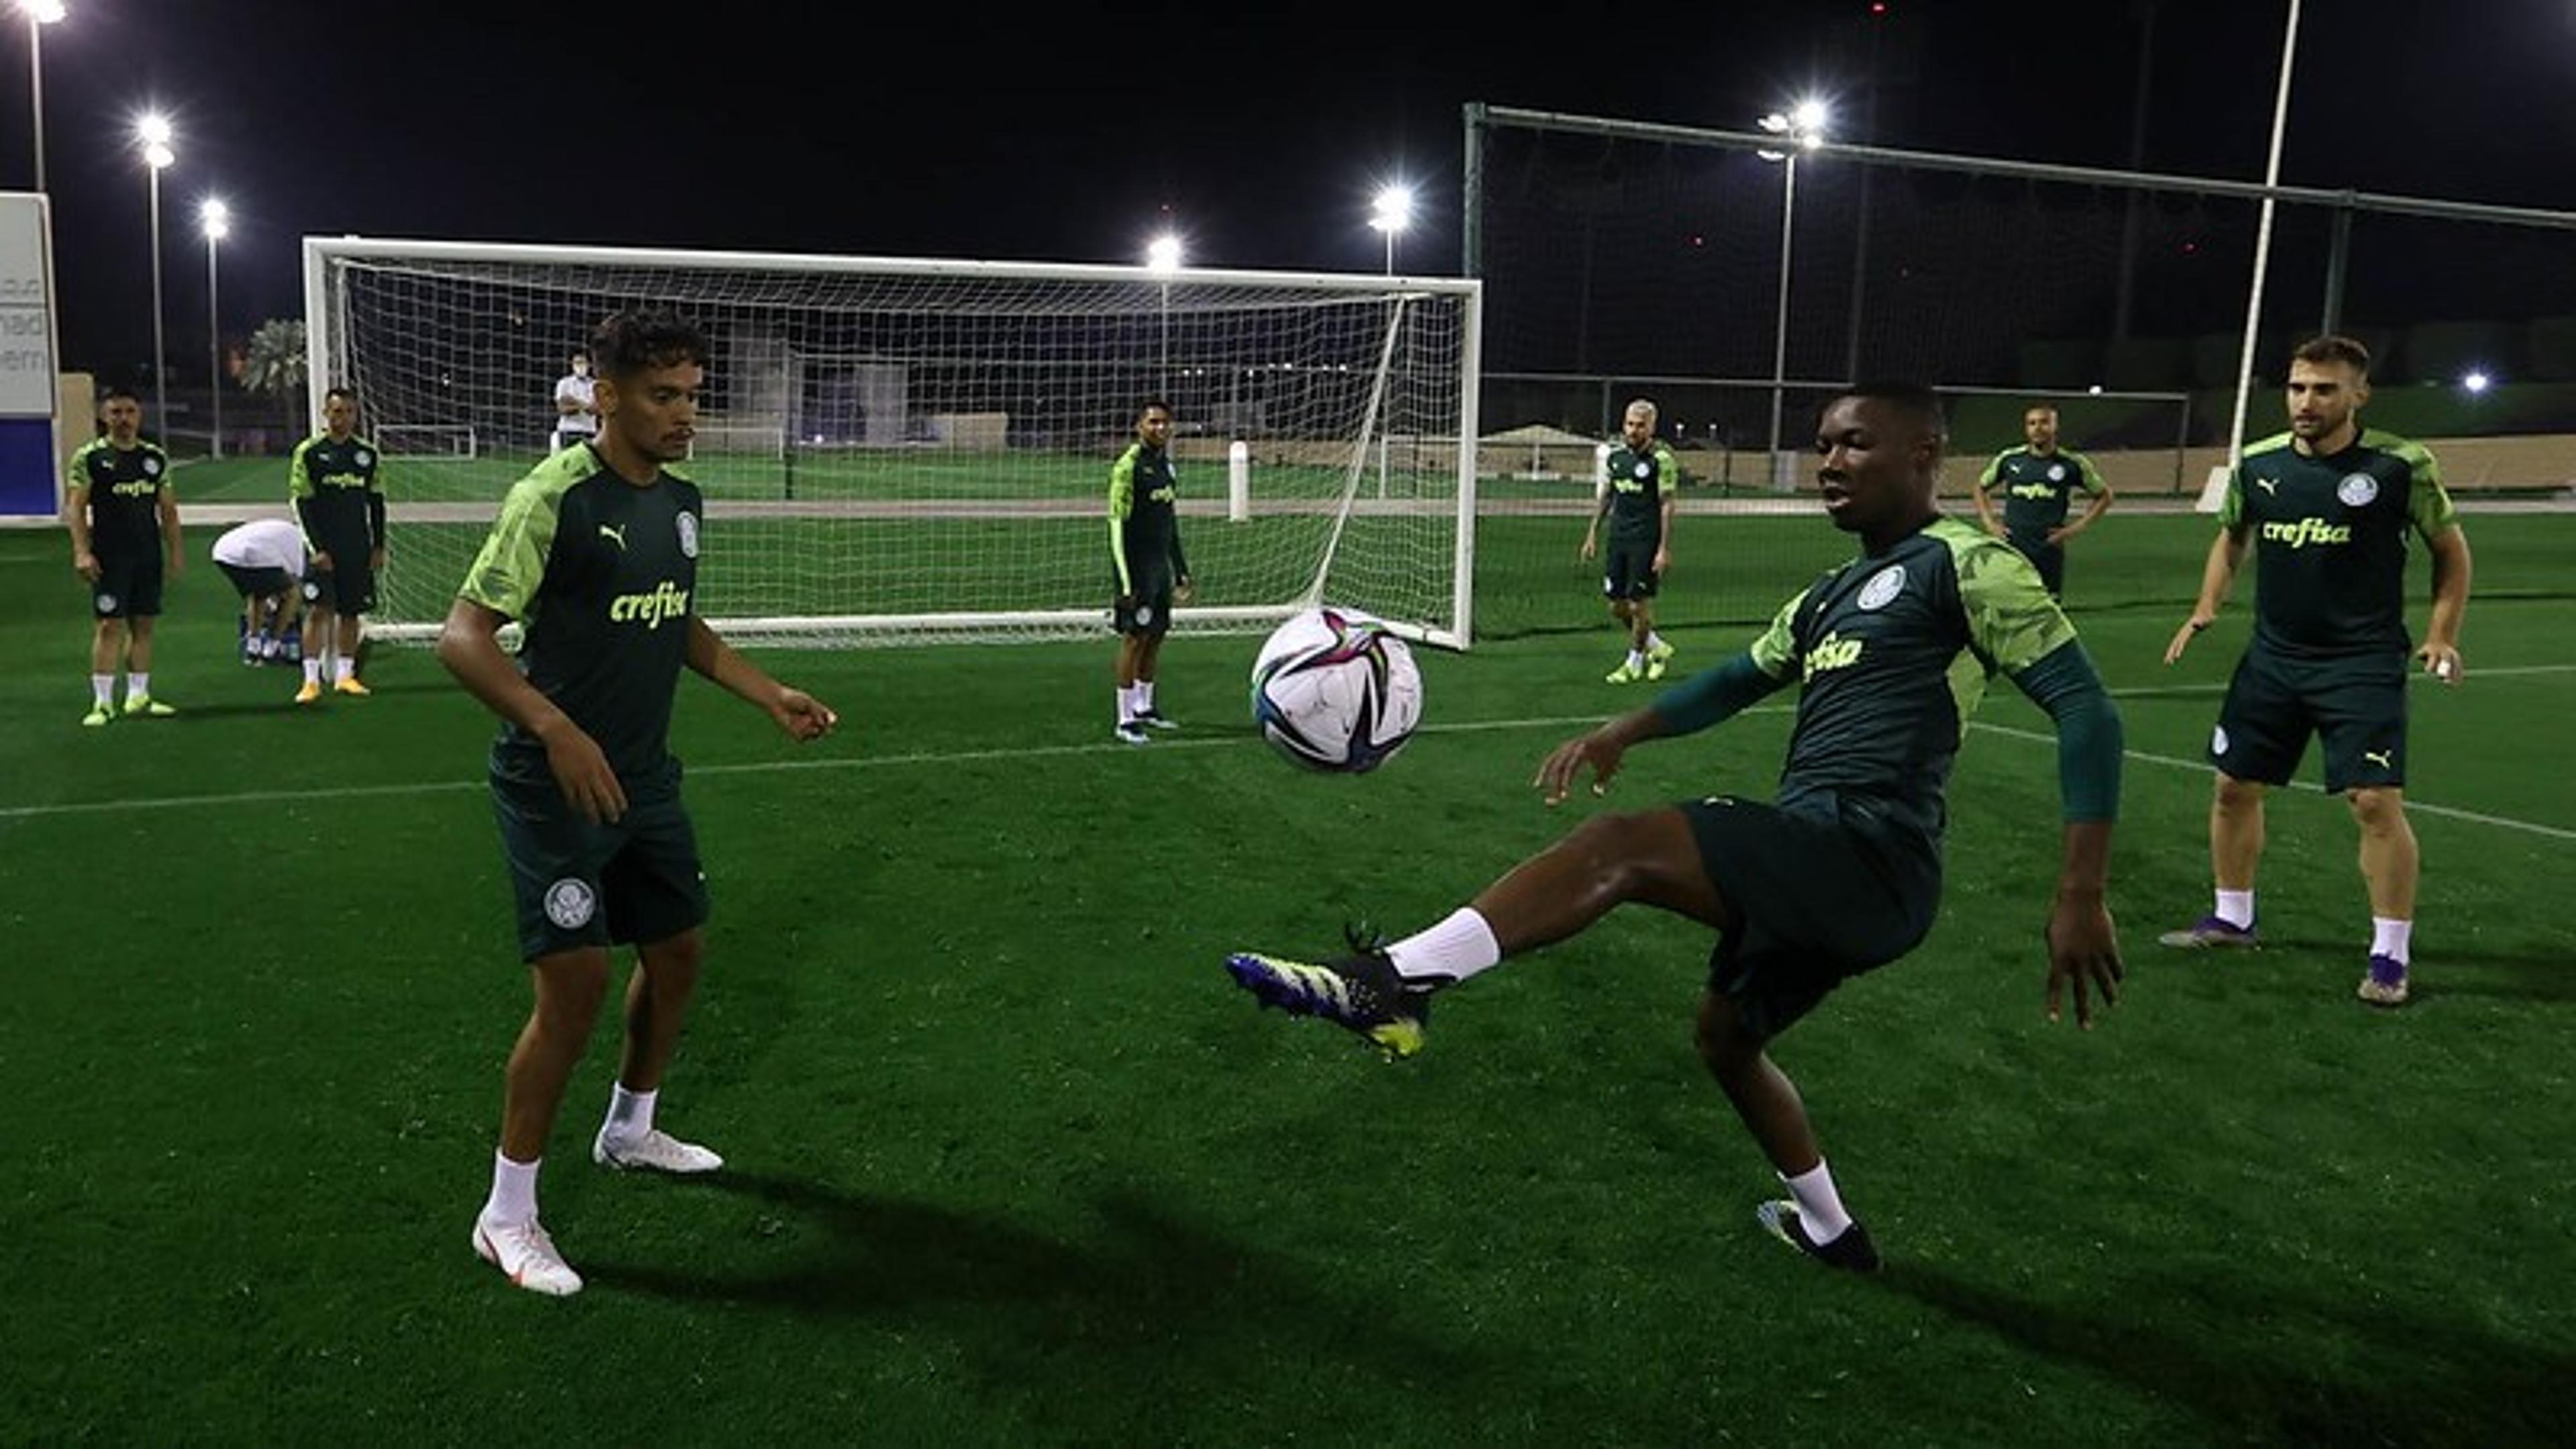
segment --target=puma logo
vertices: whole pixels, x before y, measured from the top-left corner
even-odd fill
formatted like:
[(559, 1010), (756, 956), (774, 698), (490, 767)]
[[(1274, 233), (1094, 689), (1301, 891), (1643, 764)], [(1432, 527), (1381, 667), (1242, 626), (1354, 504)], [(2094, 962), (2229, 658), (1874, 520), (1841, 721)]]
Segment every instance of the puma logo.
[(2393, 769), (2393, 749), (2378, 751), (2364, 751), (2362, 756), (2365, 760), (2376, 764), (2383, 770)]
[(622, 553), (626, 550), (625, 525), (614, 526), (602, 524), (598, 526), (598, 534), (616, 543)]
[(2269, 478), (2258, 478), (2254, 481), (2270, 496), (2277, 496), (2277, 480)]

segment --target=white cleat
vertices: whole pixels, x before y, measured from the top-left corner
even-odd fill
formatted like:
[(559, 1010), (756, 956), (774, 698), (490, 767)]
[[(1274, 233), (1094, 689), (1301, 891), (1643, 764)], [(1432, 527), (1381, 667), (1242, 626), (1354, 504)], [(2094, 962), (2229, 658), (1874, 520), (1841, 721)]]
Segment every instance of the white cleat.
[(532, 1218), (523, 1222), (502, 1222), (478, 1215), (471, 1243), (478, 1256), (499, 1268), (518, 1287), (549, 1296), (570, 1296), (584, 1287), (581, 1277), (566, 1263), (539, 1222)]
[(604, 1131), (594, 1140), (593, 1158), (596, 1163), (621, 1170), (642, 1169), (682, 1175), (702, 1174), (718, 1170), (724, 1163), (720, 1155), (700, 1145), (683, 1142), (657, 1129), (634, 1138), (612, 1138)]

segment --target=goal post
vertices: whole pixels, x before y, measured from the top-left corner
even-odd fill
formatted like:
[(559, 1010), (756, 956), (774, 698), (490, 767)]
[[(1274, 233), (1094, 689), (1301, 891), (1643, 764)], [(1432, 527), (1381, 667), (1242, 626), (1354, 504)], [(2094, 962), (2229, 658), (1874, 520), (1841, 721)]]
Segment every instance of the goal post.
[[(668, 306), (709, 336), (710, 358), (692, 457), (672, 466), (705, 492), (708, 544), (697, 610), (737, 641), (827, 645), (1079, 636), (1107, 630), (1112, 579), (1106, 512), (1109, 474), (1147, 398), (1168, 402), (1182, 536), (1198, 597), (1173, 620), (1179, 630), (1252, 630), (1324, 601), (1373, 613), (1413, 638), (1463, 649), (1471, 638), (1479, 283), (1453, 279), (1057, 264), (309, 237), (303, 250), (312, 407), (332, 385), (355, 388), (367, 417), (403, 420), (381, 472), (391, 516), (378, 631), (397, 638), (434, 632), (505, 494), (545, 453), (561, 361), (605, 314), (642, 302)], [(1239, 447), (1249, 468), (1248, 509), (1229, 518), (1229, 454)]]

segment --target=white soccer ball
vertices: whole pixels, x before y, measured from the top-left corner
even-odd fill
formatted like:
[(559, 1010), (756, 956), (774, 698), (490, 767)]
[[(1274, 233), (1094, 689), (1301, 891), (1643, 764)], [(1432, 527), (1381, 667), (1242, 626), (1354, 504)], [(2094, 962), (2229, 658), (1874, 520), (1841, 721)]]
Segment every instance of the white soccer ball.
[(1361, 774), (1385, 763), (1411, 736), (1420, 721), (1422, 683), (1408, 646), (1379, 620), (1353, 610), (1329, 607), (1303, 611), (1280, 626), (1265, 643), (1251, 672), (1253, 720), (1271, 745), (1294, 764), (1320, 771)]

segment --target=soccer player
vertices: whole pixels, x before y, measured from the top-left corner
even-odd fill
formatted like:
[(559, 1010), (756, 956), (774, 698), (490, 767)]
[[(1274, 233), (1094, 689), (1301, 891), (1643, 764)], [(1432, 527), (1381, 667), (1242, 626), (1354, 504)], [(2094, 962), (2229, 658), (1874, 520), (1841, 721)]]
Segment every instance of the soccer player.
[(1609, 548), (1604, 560), (1603, 588), (1611, 615), (1629, 632), (1630, 644), (1625, 661), (1606, 676), (1606, 683), (1619, 684), (1663, 678), (1674, 650), (1653, 628), (1653, 602), (1668, 564), (1679, 470), (1671, 450), (1654, 438), (1658, 412), (1655, 403), (1641, 398), (1628, 403), (1623, 415), (1622, 445), (1608, 455), (1599, 506), (1589, 525), (1578, 555), (1587, 562), (1595, 556), (1602, 517), (1612, 518)]
[(1510, 958), (1572, 936), (1624, 902), (1640, 902), (1695, 919), (1719, 932), (1697, 1018), (1698, 1052), (1791, 1194), (1756, 1210), (1770, 1232), (1832, 1266), (1866, 1272), (1878, 1266), (1877, 1250), (1841, 1201), (1795, 1087), (1767, 1055), (1767, 1045), (1844, 980), (1900, 958), (1923, 938), (1937, 914), (1947, 779), (1982, 678), (1999, 669), (2056, 720), (2063, 813), (2062, 863), (2047, 927), (2045, 1009), (2053, 1021), (2070, 986), (2078, 1023), (2092, 1025), (2091, 991), (2112, 1004), (2123, 969), (2104, 894), (2121, 767), (2122, 723), (2073, 629), (2020, 554), (1936, 510), (1935, 489), (1944, 446), (1939, 404), (1928, 388), (1892, 382), (1857, 386), (1824, 409), (1817, 439), (1821, 498), (1836, 527), (1858, 536), (1862, 552), (1791, 599), (1750, 649), (1553, 751), (1533, 782), (1554, 806), (1588, 766), (1601, 795), (1634, 745), (1706, 729), (1794, 682), (1801, 693), (1775, 802), (1719, 794), (1633, 814), (1600, 815), (1507, 874), (1443, 921), (1384, 948), (1355, 941), (1353, 954), (1319, 965), (1242, 952), (1226, 963), (1239, 985), (1295, 1014), (1323, 1016), (1400, 1057), (1422, 1046), (1430, 997)]
[[(595, 1162), (613, 1168), (699, 1174), (722, 1166), (718, 1155), (657, 1128), (656, 1100), (700, 972), (708, 895), (667, 732), (682, 665), (762, 709), (796, 740), (815, 740), (837, 724), (836, 713), (801, 691), (785, 687), (722, 642), (693, 608), (704, 506), (698, 487), (663, 466), (687, 456), (709, 351), (705, 336), (665, 310), (633, 309), (608, 318), (595, 337), (603, 431), (596, 442), (554, 454), (513, 487), (443, 626), (437, 656), (463, 684), (506, 722), (491, 754), (491, 785), (535, 1002), (508, 1061), (501, 1132), (490, 1192), (473, 1228), (473, 1248), (523, 1288), (561, 1296), (582, 1287), (538, 1220), (537, 1174), (569, 1076), (582, 1055), (609, 985), (611, 945), (635, 942), (638, 963), (624, 994), (624, 1047), (606, 1118), (591, 1147)], [(498, 644), (497, 630), (512, 618), (526, 631), (516, 665)]]
[(2216, 906), (2197, 924), (2159, 938), (2175, 948), (2250, 947), (2257, 943), (2254, 880), (2265, 840), (2265, 790), (2289, 782), (2313, 733), (2323, 741), (2325, 789), (2344, 795), (2360, 836), (2360, 861), (2374, 922), (2359, 998), (2375, 1006), (2398, 1007), (2408, 999), (2412, 925), (2419, 872), (2418, 846), (2404, 811), (2408, 638), (2402, 593), (2410, 533), (2422, 536), (2431, 551), (2433, 601), (2425, 640), (2413, 653), (2443, 685), (2457, 685), (2463, 671), (2457, 643), (2472, 580), (2471, 552), (2431, 454), (2416, 442), (2362, 427), (2357, 412), (2370, 399), (2368, 351), (2353, 339), (2329, 335), (2306, 341), (2292, 353), (2286, 395), (2290, 432), (2249, 446), (2229, 480), (2196, 605), (2164, 654), (2172, 665), (2215, 617), (2250, 549), (2257, 559), (2254, 628), (2222, 704), (2209, 752), (2217, 771), (2209, 828)]
[(100, 417), (106, 432), (75, 451), (69, 466), (63, 514), (70, 535), (74, 570), (90, 585), (95, 622), (91, 655), (93, 705), (81, 722), (87, 727), (105, 726), (115, 714), (114, 677), (121, 661), (128, 672), (122, 713), (129, 717), (166, 717), (177, 711), (151, 694), (150, 679), (154, 626), (160, 612), (165, 577), (176, 577), (184, 567), (183, 535), (166, 452), (140, 438), (142, 404), (131, 388), (111, 384), (100, 398)]
[(599, 427), (592, 372), (592, 357), (587, 349), (576, 349), (569, 356), (567, 374), (560, 378), (554, 388), (555, 417), (549, 452), (560, 452), (571, 446), (596, 439)]
[(1108, 533), (1114, 571), (1113, 623), (1120, 637), (1115, 674), (1117, 707), (1114, 736), (1125, 744), (1148, 744), (1148, 728), (1171, 730), (1179, 726), (1159, 711), (1154, 697), (1157, 663), (1174, 602), (1187, 604), (1195, 592), (1177, 524), (1176, 478), (1168, 450), (1174, 422), (1168, 402), (1149, 398), (1135, 420), (1135, 441), (1121, 453), (1109, 472)]
[(218, 537), (211, 552), (215, 563), (235, 587), (243, 602), (243, 662), (251, 665), (278, 658), (283, 649), (281, 641), (299, 623), (302, 608), (301, 583), (306, 567), (305, 542), (299, 524), (283, 519), (261, 519), (240, 524)]
[[(2033, 561), (2051, 597), (2063, 598), (2064, 544), (2096, 522), (2113, 502), (2113, 492), (2088, 457), (2058, 446), (2059, 414), (2053, 406), (2038, 404), (2026, 409), (2023, 422), (2026, 444), (2003, 451), (1983, 471), (1972, 497), (1987, 532), (2005, 540)], [(2080, 489), (2090, 497), (2085, 512), (2072, 523), (2067, 520), (2072, 493)], [(1998, 486), (2006, 493), (2006, 506), (1999, 521), (1988, 496)]]
[(302, 658), (303, 680), (293, 702), (308, 706), (321, 698), (326, 668), (335, 692), (360, 698), (372, 693), (355, 675), (362, 615), (375, 607), (375, 578), (385, 565), (386, 504), (377, 475), (379, 458), (373, 443), (354, 433), (359, 403), (353, 391), (336, 386), (325, 395), (325, 431), (300, 442), (291, 457), (289, 490), (309, 554), (304, 593), (308, 605)]

